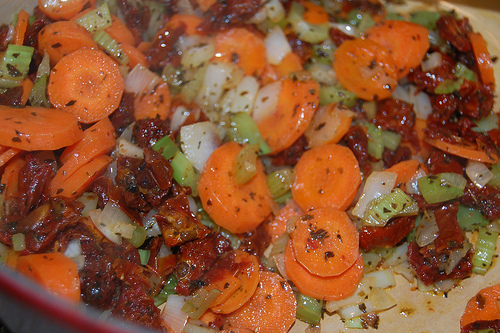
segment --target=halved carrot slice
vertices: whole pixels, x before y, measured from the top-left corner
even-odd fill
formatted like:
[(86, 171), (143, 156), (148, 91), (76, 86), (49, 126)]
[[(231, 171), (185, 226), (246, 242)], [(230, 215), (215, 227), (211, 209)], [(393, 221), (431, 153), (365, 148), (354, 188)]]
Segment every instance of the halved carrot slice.
[(480, 290), (477, 294), (468, 301), (464, 312), (461, 318), (460, 325), (463, 329), (466, 326), (478, 321), (487, 321), (500, 320), (500, 310), (498, 303), (500, 300), (500, 283)]
[(494, 164), (498, 162), (499, 156), (491, 152), (479, 149), (478, 145), (470, 144), (450, 143), (443, 140), (437, 139), (426, 139), (427, 143), (447, 153), (468, 159), (482, 162), (486, 163), (490, 163)]

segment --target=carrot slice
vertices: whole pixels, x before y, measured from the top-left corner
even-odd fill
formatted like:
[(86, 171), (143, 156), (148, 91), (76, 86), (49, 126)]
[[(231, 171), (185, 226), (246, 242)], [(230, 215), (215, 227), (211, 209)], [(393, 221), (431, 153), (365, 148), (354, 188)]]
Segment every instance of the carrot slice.
[(104, 30), (116, 41), (120, 44), (128, 44), (132, 46), (136, 46), (137, 44), (136, 38), (132, 32), (126, 25), (122, 20), (114, 15), (111, 15), (112, 21), (111, 25)]
[(293, 52), (290, 52), (284, 56), (282, 60), (278, 65), (274, 66), (273, 67), (280, 76), (281, 77), (288, 77), (291, 73), (296, 72), (303, 70), (303, 66), (301, 58), (297, 54)]
[(129, 60), (128, 65), (128, 67), (132, 69), (139, 64), (145, 67), (149, 67), (147, 59), (145, 55), (137, 48), (130, 44), (126, 43), (121, 43), (120, 46), (125, 54), (126, 54)]
[(333, 209), (328, 206), (308, 211), (297, 221), (296, 225), (291, 237), (297, 261), (313, 274), (325, 277), (339, 275), (352, 266), (359, 256), (359, 235), (358, 231), (349, 217), (346, 212)]
[(10, 160), (23, 151), (19, 149), (11, 147), (7, 147), (7, 149), (6, 149), (1, 152), (0, 153), (0, 167), (4, 165)]
[(295, 166), (296, 176), (292, 189), (292, 195), (297, 204), (305, 211), (314, 208), (328, 206), (340, 210), (346, 210), (352, 202), (356, 194), (361, 181), (361, 174), (358, 162), (350, 149), (344, 146), (333, 143), (313, 148), (305, 152), (300, 158), (298, 162)]
[(204, 209), (216, 223), (234, 233), (241, 233), (253, 230), (262, 222), (265, 220), (272, 211), (273, 202), (267, 186), (267, 178), (262, 163), (258, 160), (257, 167), (257, 173), (248, 183), (241, 185), (236, 185), (233, 174), (233, 164), (236, 157), (242, 148), (237, 142), (228, 142), (216, 149), (210, 156), (205, 164), (198, 183), (198, 188), (200, 199)]
[(46, 15), (53, 20), (68, 20), (80, 12), (88, 8), (92, 8), (95, 6), (96, 0), (38, 0), (38, 6), (41, 11)]
[(110, 115), (118, 106), (124, 91), (124, 79), (117, 64), (104, 52), (96, 49), (87, 49), (83, 48), (75, 51), (63, 57), (54, 67), (51, 72), (47, 89), (49, 100), (53, 106), (74, 114), (82, 123), (93, 123)]
[(274, 241), (286, 232), (287, 223), (289, 219), (295, 216), (299, 217), (303, 215), (304, 212), (300, 209), (300, 207), (296, 204), (294, 200), (288, 200), (286, 204), (280, 210), (276, 216), (272, 220), (267, 223), (266, 228), (268, 233), (271, 237), (271, 240)]
[(291, 146), (306, 130), (319, 104), (319, 87), (318, 83), (312, 80), (304, 81), (299, 81), (289, 78), (287, 78), (282, 81), (281, 89), (278, 98), (276, 109), (268, 115), (255, 119), (257, 125), (262, 136), (268, 144), (271, 150), (271, 154), (277, 153)]
[(240, 250), (235, 250), (236, 255), (235, 259), (236, 267), (235, 277), (241, 281), (241, 284), (236, 291), (230, 294), (229, 296), (222, 304), (214, 306), (210, 309), (216, 313), (221, 313), (225, 314), (233, 312), (245, 304), (253, 295), (259, 283), (259, 263), (256, 257), (253, 255)]
[(397, 70), (397, 78), (401, 79), (407, 76), (410, 71), (420, 65), (430, 46), (428, 35), (429, 33), (427, 29), (421, 25), (407, 21), (397, 20), (385, 20), (367, 30), (365, 36), (369, 39), (385, 47), (393, 57)]
[(490, 163), (494, 164), (498, 162), (499, 158), (496, 154), (482, 150), (476, 145), (472, 144), (467, 144), (451, 143), (438, 139), (432, 139), (426, 138), (426, 142), (432, 146), (441, 150), (448, 153), (461, 157), (468, 159), (482, 162), (486, 163)]
[(481, 80), (484, 84), (491, 87), (495, 87), (495, 79), (493, 65), (491, 57), (489, 52), (487, 48), (487, 44), (483, 37), (480, 33), (468, 32), (467, 35), (471, 43), (473, 51), (478, 67)]
[(406, 160), (397, 163), (384, 171), (397, 173), (396, 186), (401, 187), (404, 191), (407, 183), (417, 174), (422, 170), (427, 174), (427, 169), (425, 165), (416, 159)]
[(42, 54), (49, 54), (51, 66), (54, 66), (61, 58), (78, 49), (83, 48), (97, 48), (97, 45), (88, 31), (73, 21), (58, 21), (47, 25), (38, 33), (38, 48)]
[(34, 85), (33, 81), (28, 77), (26, 77), (21, 83), (22, 88), (23, 88), (21, 100), (21, 104), (24, 106), (28, 102), (31, 91)]
[(51, 292), (73, 302), (78, 302), (80, 299), (80, 282), (77, 264), (60, 252), (51, 252), (53, 253), (31, 254), (24, 256), (19, 256), (17, 264), (17, 271), (33, 279)]
[(7, 146), (29, 151), (38, 150), (56, 150), (71, 145), (83, 137), (83, 133), (76, 117), (64, 111), (37, 107), (12, 108), (7, 106), (0, 106), (0, 145)]
[(244, 28), (233, 28), (220, 32), (216, 36), (216, 48), (215, 57), (211, 60), (222, 62), (233, 63), (243, 69), (246, 75), (253, 75), (260, 76), (265, 68), (266, 62), (265, 46), (262, 38), (249, 30)]
[(203, 288), (209, 291), (215, 289), (216, 289), (222, 292), (212, 304), (212, 307), (216, 307), (222, 304), (228, 300), (232, 294), (233, 294), (241, 287), (242, 283), (240, 279), (236, 277), (227, 269), (216, 269), (212, 269), (207, 273), (211, 276), (216, 275), (218, 278), (208, 280), (207, 282), (205, 278), (203, 279), (209, 284)]
[(197, 28), (203, 21), (201, 17), (195, 15), (183, 14), (175, 14), (168, 20), (167, 24), (169, 28), (174, 29), (184, 26), (186, 35), (190, 36), (200, 33)]
[(500, 300), (500, 283), (480, 290), (477, 294), (468, 301), (460, 322), (461, 328), (471, 324), (477, 321), (487, 321), (500, 320), (500, 310), (497, 302)]
[(394, 60), (388, 50), (379, 44), (369, 39), (364, 39), (359, 38), (345, 41), (337, 48), (334, 54), (334, 59), (333, 66), (339, 80), (345, 88), (354, 93), (361, 98), (367, 100), (381, 100), (390, 96), (397, 85), (397, 70)]
[(304, 8), (304, 10), (303, 19), (308, 22), (312, 24), (320, 24), (325, 23), (329, 21), (329, 17), (328, 14), (325, 9), (321, 6), (309, 1), (303, 1), (305, 2), (301, 2), (301, 3)]
[(83, 139), (71, 146), (66, 148), (61, 155), (60, 160), (63, 164), (51, 181), (49, 188), (51, 194), (54, 195), (60, 192), (63, 187), (63, 183), (79, 169), (96, 157), (109, 153), (116, 145), (114, 128), (109, 118), (105, 118), (84, 131)]
[(330, 143), (336, 143), (340, 141), (349, 130), (354, 114), (351, 110), (337, 103), (330, 103), (319, 108), (316, 112), (309, 126), (304, 133), (308, 141), (309, 147), (315, 147)]
[(4, 186), (3, 192), (4, 198), (8, 198), (18, 191), (19, 177), (20, 170), (25, 166), (26, 162), (23, 156), (18, 155), (10, 160), (6, 165), (3, 173), (1, 179), (1, 185)]
[(330, 277), (323, 277), (312, 274), (297, 261), (295, 255), (291, 240), (289, 240), (285, 253), (285, 269), (288, 276), (301, 293), (314, 298), (334, 301), (346, 298), (355, 292), (363, 275), (364, 265), (362, 256), (359, 254), (354, 264), (343, 273), (339, 275)]
[(23, 45), (26, 32), (28, 27), (29, 19), (29, 15), (25, 10), (21, 9), (18, 14), (17, 19), (16, 25), (14, 31), (14, 35), (12, 40), (12, 44), (19, 45)]
[(251, 299), (240, 308), (227, 316), (227, 321), (232, 327), (250, 329), (255, 332), (266, 333), (287, 332), (294, 323), (297, 305), (293, 291), (291, 287), (286, 280), (276, 273), (265, 271), (261, 271), (259, 285)]
[(169, 87), (167, 82), (163, 82), (155, 87), (153, 91), (147, 91), (143, 93), (136, 96), (134, 102), (134, 116), (136, 120), (147, 118), (154, 118), (158, 117), (163, 120), (167, 119), (171, 109), (171, 97)]
[(64, 180), (56, 192), (57, 196), (67, 198), (76, 198), (82, 195), (89, 187), (106, 169), (106, 168), (114, 159), (107, 155), (101, 155), (78, 169), (70, 176), (65, 179)]

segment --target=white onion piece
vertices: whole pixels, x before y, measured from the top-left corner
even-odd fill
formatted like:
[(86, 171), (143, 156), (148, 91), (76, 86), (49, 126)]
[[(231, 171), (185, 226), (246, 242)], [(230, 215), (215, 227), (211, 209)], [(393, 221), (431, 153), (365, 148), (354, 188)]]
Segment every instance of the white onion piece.
[(338, 82), (336, 74), (332, 66), (327, 64), (317, 62), (319, 63), (314, 63), (309, 66), (308, 70), (313, 79), (319, 83), (327, 85), (333, 85)]
[(172, 110), (172, 114), (170, 124), (170, 130), (174, 132), (177, 132), (181, 127), (190, 115), (191, 114), (190, 110), (186, 107), (182, 105), (179, 105)]
[(195, 101), (198, 105), (212, 108), (218, 106), (218, 102), (225, 90), (230, 89), (238, 84), (244, 75), (242, 70), (235, 65), (230, 63), (214, 62), (208, 65), (203, 82), (200, 89), (195, 98)]
[(183, 333), (208, 333), (217, 332), (216, 330), (203, 326), (202, 327), (201, 321), (199, 325), (194, 324), (190, 322), (186, 324), (184, 328)]
[(373, 278), (367, 278), (363, 277), (360, 282), (355, 292), (350, 296), (346, 298), (340, 300), (334, 301), (325, 301), (325, 308), (328, 312), (332, 313), (346, 307), (352, 306), (356, 306), (368, 300), (368, 296), (371, 291), (373, 282)]
[(284, 19), (286, 15), (285, 9), (281, 1), (279, 0), (271, 0), (269, 1), (265, 1), (264, 8), (266, 12), (267, 16), (267, 17), (270, 21), (275, 23), (280, 21)]
[(76, 200), (84, 204), (84, 208), (82, 209), (81, 214), (82, 216), (87, 217), (89, 216), (89, 211), (93, 210), (97, 208), (98, 201), (98, 197), (96, 193), (90, 192), (85, 192)]
[(168, 256), (172, 254), (172, 252), (171, 248), (167, 246), (163, 243), (161, 246), (159, 252), (158, 250), (157, 258), (163, 258)]
[(383, 289), (378, 287), (374, 287), (369, 295), (369, 301), (376, 311), (380, 311), (389, 309), (396, 305), (396, 303), (395, 299), (391, 296)]
[(422, 169), (424, 168), (419, 168), (417, 171), (406, 184), (405, 192), (408, 194), (415, 194), (420, 195), (421, 193), (418, 183), (419, 178), (426, 176), (427, 176), (427, 173)]
[(359, 33), (355, 27), (349, 24), (343, 23), (333, 22), (331, 22), (329, 23), (331, 27), (336, 28), (348, 35), (351, 36), (356, 37), (360, 34)]
[(118, 153), (122, 156), (124, 156), (134, 158), (142, 159), (144, 158), (144, 154), (143, 149), (136, 145), (125, 139), (120, 137), (117, 141), (118, 149)]
[(364, 185), (362, 194), (359, 200), (356, 204), (352, 211), (352, 214), (357, 217), (362, 218), (364, 215), (367, 207), (370, 202), (374, 199), (382, 195), (390, 194), (395, 185), (397, 177), (397, 173), (390, 172), (384, 171), (373, 171), (367, 179), (365, 185)]
[(132, 137), (134, 128), (135, 126), (135, 122), (129, 124), (123, 131), (120, 136), (120, 138), (122, 138), (128, 141), (132, 141)]
[(409, 91), (407, 86), (399, 85), (397, 85), (393, 91), (391, 95), (392, 98), (395, 99), (403, 101), (408, 103), (412, 103), (412, 99), (410, 98)]
[(275, 65), (280, 64), (283, 59), (286, 55), (292, 51), (292, 49), (288, 40), (283, 31), (279, 26), (275, 26), (266, 36), (264, 40), (264, 44), (266, 49), (266, 58), (270, 64)]
[(342, 308), (335, 312), (344, 320), (348, 320), (374, 311), (376, 311), (376, 309), (369, 300), (366, 300), (362, 303), (358, 304), (349, 306)]
[(422, 71), (426, 72), (440, 66), (442, 62), (442, 54), (439, 52), (432, 52), (423, 62), (422, 60), (421, 67)]
[(89, 214), (95, 226), (111, 241), (118, 244), (121, 243), (121, 238), (131, 239), (136, 226), (131, 224), (133, 220), (118, 206), (109, 201), (100, 213), (96, 213), (97, 210), (92, 210)]
[(137, 95), (147, 90), (151, 90), (160, 83), (164, 80), (155, 73), (151, 71), (147, 68), (139, 64), (138, 64), (129, 72), (125, 80), (125, 91), (133, 93)]
[(122, 237), (114, 233), (103, 225), (102, 225), (97, 221), (99, 221), (99, 217), (101, 214), (101, 209), (97, 209), (89, 211), (89, 216), (96, 227), (107, 239), (116, 244), (121, 244), (122, 240)]
[(417, 93), (415, 85), (409, 85), (409, 96), (414, 108), (415, 114), (417, 118), (426, 120), (432, 112), (432, 107), (430, 98), (428, 94), (422, 91)]
[(188, 316), (186, 312), (180, 311), (186, 302), (187, 297), (176, 295), (169, 295), (161, 313), (161, 316), (164, 326), (167, 327), (168, 331), (174, 333), (181, 333), (185, 326), (188, 321)]
[(310, 124), (304, 134), (311, 148), (334, 142), (333, 140), (337, 133), (341, 124), (342, 119), (354, 117), (354, 112), (339, 104), (328, 104), (319, 108), (314, 115)]
[(398, 265), (408, 260), (407, 255), (408, 243), (404, 243), (404, 244), (397, 246), (390, 255), (386, 258), (381, 266), (385, 268)]
[(221, 143), (220, 136), (217, 125), (209, 121), (205, 121), (203, 122), (199, 122), (181, 127), (180, 132), (180, 142), (182, 151), (197, 171), (202, 171), (206, 161), (215, 149), (219, 147)]
[(411, 267), (408, 261), (406, 261), (392, 267), (394, 273), (398, 274), (404, 277), (408, 282), (413, 283), (415, 277), (414, 275), (414, 271)]
[(76, 238), (73, 238), (68, 244), (66, 249), (64, 253), (65, 256), (69, 258), (73, 258), (82, 255), (82, 251), (80, 239)]
[(434, 284), (437, 290), (441, 291), (442, 292), (447, 292), (451, 290), (455, 285), (455, 281), (452, 279), (445, 279), (447, 280), (437, 281)]
[(183, 50), (181, 60), (181, 65), (187, 68), (196, 68), (209, 61), (215, 54), (215, 41), (211, 38), (205, 37), (201, 38), (201, 37), (192, 45)]
[(423, 215), (421, 220), (416, 229), (415, 236), (416, 243), (421, 247), (425, 246), (433, 242), (437, 238), (439, 234), (439, 230), (434, 213), (431, 211), (426, 211)]
[(289, 278), (286, 272), (285, 263), (285, 256), (284, 252), (282, 253), (277, 253), (272, 256), (272, 257), (279, 272), (286, 280), (289, 280)]
[(372, 286), (378, 288), (387, 288), (392, 287), (396, 285), (396, 282), (393, 273), (391, 269), (379, 269), (381, 270), (376, 270), (371, 272), (364, 275), (364, 278), (371, 279), (369, 278), (373, 279), (371, 285)]
[(459, 263), (462, 258), (465, 257), (468, 252), (471, 248), (471, 244), (467, 241), (466, 240), (463, 247), (455, 249), (456, 250), (451, 251), (449, 255), (447, 260), (444, 265), (445, 272), (446, 274), (450, 274), (453, 270)]
[(154, 216), (158, 213), (158, 209), (151, 209), (148, 213), (143, 219), (142, 222), (143, 226), (146, 230), (147, 237), (154, 237), (162, 234), (161, 233), (159, 226), (155, 217)]
[(223, 99), (225, 100), (221, 102), (221, 108), (223, 112), (252, 112), (256, 97), (259, 90), (259, 84), (256, 78), (252, 76), (245, 76), (235, 88), (228, 91)]
[(274, 112), (277, 106), (278, 101), (278, 97), (281, 89), (281, 81), (275, 81), (264, 86), (259, 90), (256, 97), (253, 111), (252, 116), (257, 123), (265, 118)]
[(478, 161), (468, 160), (465, 169), (466, 173), (469, 178), (477, 187), (482, 188), (493, 178), (493, 174), (484, 163)]

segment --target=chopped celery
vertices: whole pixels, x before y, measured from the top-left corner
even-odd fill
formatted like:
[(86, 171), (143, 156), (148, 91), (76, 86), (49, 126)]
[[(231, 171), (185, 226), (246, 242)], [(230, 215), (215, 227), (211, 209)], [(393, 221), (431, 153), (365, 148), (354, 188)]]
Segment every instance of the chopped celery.
[(92, 36), (94, 41), (101, 47), (102, 47), (105, 52), (110, 55), (122, 65), (128, 65), (129, 61), (128, 57), (121, 47), (119, 43), (110, 36), (107, 32), (103, 30), (99, 30)]
[(192, 192), (193, 197), (198, 195), (197, 186), (199, 175), (195, 170), (191, 163), (187, 158), (181, 151), (177, 151), (170, 163), (173, 169), (173, 177), (181, 186), (190, 187)]
[(270, 153), (270, 149), (266, 142), (261, 135), (257, 126), (254, 120), (248, 113), (244, 112), (238, 112), (230, 115), (230, 129), (228, 133), (230, 139), (239, 143), (246, 143), (252, 145), (259, 145), (259, 154), (264, 155)]
[(490, 266), (492, 261), (496, 246), (496, 242), (498, 237), (498, 233), (487, 229), (483, 227), (479, 229), (478, 235), (478, 239), (476, 245), (475, 252), (473, 256), (472, 261), (473, 267), (472, 272), (478, 274), (484, 275)]
[(108, 28), (112, 24), (112, 20), (109, 7), (108, 7), (107, 1), (98, 7), (88, 12), (76, 20), (76, 24), (77, 23), (84, 28), (91, 34), (93, 34), (101, 30)]
[(344, 323), (344, 327), (351, 329), (365, 329), (366, 327), (366, 325), (364, 321), (361, 317), (362, 316), (358, 316), (345, 320)]
[(363, 225), (382, 227), (392, 218), (399, 216), (418, 215), (418, 204), (409, 196), (400, 189), (396, 188), (390, 193), (386, 195), (381, 195), (370, 202), (363, 217)]
[(319, 325), (322, 316), (323, 301), (305, 295), (301, 293), (297, 293), (296, 296), (297, 302), (296, 317), (301, 320), (312, 325)]
[(458, 223), (463, 230), (468, 231), (472, 231), (485, 226), (489, 224), (489, 220), (484, 217), (479, 209), (470, 207), (467, 207), (463, 205), (459, 205), (457, 215), (457, 219)]
[(167, 82), (172, 93), (178, 94), (181, 91), (182, 87), (183, 82), (184, 84), (183, 72), (182, 67), (175, 67), (170, 64), (168, 64), (163, 68), (161, 77)]
[(191, 298), (186, 301), (181, 310), (182, 311), (188, 314), (188, 316), (194, 319), (199, 319), (204, 312), (209, 308), (222, 292), (220, 290), (214, 289), (209, 290), (202, 288), (195, 292)]
[(329, 25), (325, 23), (326, 24), (312, 24), (304, 20), (303, 19), (304, 10), (303, 6), (298, 3), (294, 1), (291, 5), (287, 19), (291, 26), (293, 31), (294, 31), (300, 40), (313, 44), (319, 43), (325, 40), (329, 37)]
[(134, 247), (138, 248), (143, 245), (147, 237), (147, 232), (145, 228), (139, 225), (136, 225), (136, 227), (133, 232), (132, 237), (132, 238), (128, 240)]
[(276, 203), (281, 204), (285, 204), (288, 200), (292, 199), (292, 195), (291, 191), (287, 191), (286, 193), (278, 197), (274, 198), (273, 198)]
[(459, 62), (458, 62), (455, 67), (455, 76), (459, 78), (463, 77), (465, 80), (472, 81), (477, 81), (477, 75), (470, 69), (465, 65)]
[(50, 74), (50, 58), (48, 54), (49, 53), (45, 53), (39, 66), (34, 84), (29, 97), (30, 105), (35, 106), (50, 107), (50, 102), (48, 101), (48, 97), (46, 91), (47, 86), (48, 78)]
[(389, 20), (397, 20), (404, 21), (405, 19), (403, 15), (397, 12), (390, 12), (386, 14), (386, 19)]
[(442, 82), (436, 87), (434, 92), (437, 94), (448, 94), (453, 93), (453, 92), (458, 90), (464, 81), (464, 80), (463, 76), (457, 80), (450, 79), (446, 79)]
[(492, 113), (486, 117), (482, 118), (478, 120), (473, 120), (477, 127), (472, 127), (473, 132), (485, 133), (492, 130), (497, 129), (499, 129), (498, 118), (498, 114), (494, 113)]
[(235, 159), (233, 167), (234, 173), (234, 180), (237, 185), (243, 185), (249, 182), (257, 173), (257, 162), (258, 154), (257, 156), (258, 149), (256, 145), (244, 145), (240, 151)]
[(198, 68), (191, 69), (184, 72), (184, 82), (182, 86), (180, 94), (182, 99), (185, 103), (191, 103), (200, 89), (203, 83), (208, 66), (205, 65)]
[(383, 130), (378, 127), (374, 124), (368, 121), (364, 126), (367, 132), (368, 138), (368, 146), (367, 148), (368, 154), (378, 160), (382, 159), (382, 155), (384, 150), (384, 143)]
[(177, 285), (177, 280), (174, 274), (171, 274), (161, 291), (154, 297), (155, 305), (156, 306), (158, 306), (166, 302), (167, 299), (169, 295), (178, 293), (175, 290), (175, 289)]
[(295, 170), (289, 166), (284, 168), (272, 171), (267, 177), (267, 184), (271, 194), (273, 198), (277, 198), (283, 195), (288, 192), (291, 188), (294, 182), (295, 178)]
[(174, 157), (175, 155), (179, 150), (179, 148), (175, 142), (171, 139), (169, 135), (167, 135), (157, 141), (152, 147), (152, 149), (160, 153), (167, 160), (168, 160)]
[(349, 108), (355, 105), (357, 100), (357, 96), (353, 93), (345, 89), (335, 86), (321, 86), (319, 90), (319, 101), (320, 105), (326, 105), (332, 103), (341, 103), (345, 106)]
[(493, 164), (495, 165), (491, 165), (490, 170), (493, 174), (493, 176), (489, 181), (487, 184), (493, 186), (500, 186), (500, 164)]
[(410, 16), (410, 21), (414, 23), (419, 24), (423, 26), (429, 30), (435, 30), (436, 28), (436, 24), (441, 15), (441, 13), (422, 10), (423, 11), (416, 11), (411, 13)]
[(23, 79), (27, 76), (34, 51), (34, 47), (19, 45), (9, 44), (0, 61), (0, 88), (11, 88), (20, 85)]
[(17, 234), (13, 234), (11, 238), (12, 240), (13, 251), (22, 251), (26, 249), (25, 236), (23, 233), (15, 233)]
[(398, 133), (392, 131), (386, 130), (384, 130), (382, 134), (383, 136), (383, 146), (393, 151), (397, 149), (401, 141), (401, 135)]
[(353, 25), (357, 26), (359, 31), (363, 32), (367, 30), (371, 27), (375, 25), (375, 21), (374, 21), (372, 16), (367, 12), (364, 12), (356, 9), (352, 9), (348, 14), (348, 20), (351, 25)]
[(150, 250), (140, 249), (138, 249), (138, 252), (140, 257), (141, 265), (146, 265), (148, 262), (150, 258), (151, 253)]
[(439, 173), (441, 174), (432, 175), (419, 178), (418, 183), (419, 188), (426, 202), (430, 204), (442, 202), (454, 199), (462, 196), (467, 182), (463, 176), (455, 173)]
[(332, 43), (320, 43), (322, 44), (317, 44), (313, 45), (313, 57), (311, 58), (312, 62), (317, 62), (324, 63), (330, 65), (332, 64), (333, 58), (333, 54), (336, 48), (334, 44)]

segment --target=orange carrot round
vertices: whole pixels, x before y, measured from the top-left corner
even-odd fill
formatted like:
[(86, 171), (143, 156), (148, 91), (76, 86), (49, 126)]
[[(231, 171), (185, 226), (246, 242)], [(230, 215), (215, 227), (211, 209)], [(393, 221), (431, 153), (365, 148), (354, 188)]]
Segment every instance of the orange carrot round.
[(257, 164), (257, 174), (247, 183), (239, 186), (235, 182), (233, 172), (233, 164), (236, 157), (242, 148), (237, 142), (228, 142), (216, 149), (210, 156), (206, 163), (199, 179), (198, 186), (199, 195), (204, 209), (216, 223), (234, 233), (241, 233), (250, 231), (256, 228), (259, 224), (265, 220), (272, 211), (273, 202), (267, 186), (267, 177), (265, 174), (263, 164), (259, 161)]
[(73, 115), (63, 111), (38, 107), (13, 108), (6, 106), (0, 106), (0, 144), (3, 145), (29, 151), (40, 150), (56, 150), (73, 144), (83, 137), (83, 133), (76, 117)]
[(147, 68), (148, 66), (148, 61), (145, 55), (137, 48), (130, 44), (126, 43), (121, 43), (120, 46), (125, 54), (126, 54), (129, 60), (128, 65), (128, 67), (132, 69), (139, 64)]
[(136, 46), (137, 44), (136, 38), (132, 32), (126, 25), (122, 20), (114, 15), (111, 15), (112, 21), (110, 26), (104, 30), (116, 41), (120, 44), (124, 43), (128, 44), (132, 46)]
[(293, 52), (290, 52), (284, 56), (281, 62), (277, 65), (272, 67), (280, 76), (281, 77), (288, 77), (291, 73), (296, 72), (303, 70), (303, 67), (302, 60), (299, 55)]
[(500, 310), (498, 306), (498, 302), (500, 299), (500, 283), (480, 290), (477, 294), (468, 301), (464, 312), (461, 318), (460, 325), (462, 328), (477, 321), (485, 321), (500, 320)]
[(344, 146), (333, 143), (313, 148), (303, 154), (299, 160), (295, 167), (296, 175), (295, 181), (291, 189), (293, 198), (300, 207), (305, 211), (311, 208), (315, 208), (327, 206), (340, 210), (346, 210), (352, 202), (356, 194), (361, 181), (361, 174), (358, 162), (350, 149)]
[(356, 38), (356, 39), (344, 41), (337, 49), (334, 54), (334, 59), (333, 66), (339, 80), (345, 88), (354, 93), (361, 98), (367, 100), (381, 100), (390, 96), (397, 85), (397, 71), (394, 59), (386, 48), (375, 42), (369, 39)]
[(52, 252), (54, 253), (32, 254), (24, 256), (19, 256), (17, 264), (17, 271), (33, 279), (51, 292), (73, 302), (78, 302), (80, 299), (80, 282), (77, 264), (60, 252)]
[(303, 215), (303, 212), (293, 200), (288, 200), (286, 204), (281, 208), (276, 216), (270, 221), (266, 225), (266, 229), (271, 238), (273, 242), (286, 232), (286, 228), (288, 220), (296, 215), (298, 217)]
[(359, 256), (359, 235), (358, 231), (349, 217), (346, 212), (333, 209), (329, 207), (324, 207), (308, 211), (297, 221), (291, 237), (297, 261), (313, 274), (324, 277), (340, 275), (353, 265)]
[(385, 47), (393, 57), (397, 70), (397, 79), (403, 78), (414, 68), (420, 65), (430, 46), (428, 35), (428, 30), (424, 27), (415, 23), (399, 20), (386, 20), (372, 27), (366, 31), (365, 37)]
[(352, 111), (341, 105), (336, 103), (330, 103), (319, 108), (316, 112), (304, 134), (308, 141), (309, 147), (315, 147), (330, 143), (336, 143), (340, 141), (349, 130), (354, 114)]
[(343, 273), (339, 275), (330, 277), (323, 277), (312, 274), (297, 261), (295, 255), (291, 240), (289, 240), (285, 253), (285, 269), (288, 276), (301, 293), (314, 298), (334, 301), (343, 299), (353, 294), (356, 290), (363, 275), (364, 263), (361, 255), (358, 256), (354, 264)]
[(38, 0), (38, 6), (41, 11), (50, 18), (54, 20), (68, 20), (72, 18), (80, 12), (88, 8), (92, 8), (95, 6), (96, 0)]
[(287, 332), (295, 321), (296, 307), (297, 307), (295, 297), (292, 289), (286, 280), (276, 273), (265, 271), (261, 271), (259, 285), (251, 299), (240, 308), (227, 316), (227, 322), (232, 326), (239, 328), (246, 328), (256, 332), (265, 333)]
[(486, 42), (483, 37), (480, 33), (468, 32), (467, 35), (471, 43), (473, 51), (478, 67), (481, 80), (484, 84), (494, 88), (495, 85), (495, 79), (493, 65), (491, 57), (489, 52), (487, 46)]
[(82, 123), (93, 123), (110, 115), (118, 106), (124, 91), (124, 79), (117, 64), (104, 52), (96, 49), (79, 49), (63, 57), (52, 70), (49, 79), (47, 90), (49, 100), (53, 106), (76, 115)]
[(268, 144), (271, 150), (271, 154), (277, 153), (291, 146), (306, 130), (319, 104), (319, 87), (318, 83), (312, 80), (304, 81), (299, 81), (289, 78), (285, 78), (282, 83), (277, 105), (275, 111), (270, 114), (256, 120), (257, 125), (262, 136)]
[(21, 9), (18, 14), (17, 19), (16, 25), (14, 31), (14, 35), (12, 40), (12, 44), (19, 45), (23, 45), (26, 32), (28, 27), (29, 21), (29, 15), (25, 10)]
[(241, 28), (232, 28), (218, 33), (216, 37), (216, 52), (213, 60), (223, 62), (235, 64), (244, 70), (246, 75), (254, 75), (259, 76), (264, 70), (266, 63), (265, 45), (262, 38), (254, 33), (245, 28)]
[(38, 33), (38, 48), (42, 54), (48, 53), (52, 67), (64, 56), (80, 48), (97, 48), (97, 46), (89, 32), (75, 22), (73, 21), (58, 21), (47, 25)]
[(406, 189), (406, 184), (416, 175), (421, 171), (427, 174), (427, 167), (417, 159), (408, 160), (402, 161), (396, 164), (395, 164), (384, 171), (397, 173), (396, 185), (404, 190)]
[(154, 118), (158, 117), (163, 120), (167, 119), (171, 109), (171, 96), (169, 87), (167, 82), (163, 82), (158, 85), (151, 91), (147, 91), (143, 93), (136, 96), (134, 102), (134, 116), (136, 120), (147, 118)]
[(329, 20), (328, 14), (325, 9), (321, 6), (309, 1), (305, 1), (301, 3), (304, 8), (304, 10), (303, 19), (308, 22), (312, 24), (320, 24), (328, 22)]

